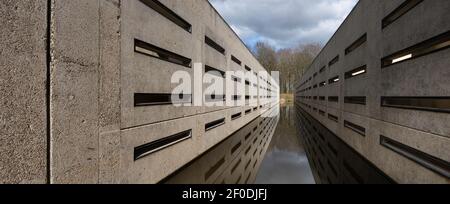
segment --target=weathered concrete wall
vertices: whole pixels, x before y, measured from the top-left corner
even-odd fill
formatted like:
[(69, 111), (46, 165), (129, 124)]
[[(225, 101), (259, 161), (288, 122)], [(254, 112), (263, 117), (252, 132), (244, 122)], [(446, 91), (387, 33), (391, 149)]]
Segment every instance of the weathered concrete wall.
[[(450, 1), (423, 1), (386, 27), (382, 29), (382, 19), (399, 7), (405, 1), (401, 0), (390, 1), (379, 1), (361, 0), (349, 16), (341, 26), (297, 84), (296, 104), (309, 113), (356, 150), (399, 183), (448, 183), (449, 179), (426, 168), (380, 145), (380, 134), (444, 161), (450, 161), (450, 128), (449, 124), (450, 114), (443, 112), (383, 107), (380, 103), (382, 97), (410, 96), (425, 97), (450, 97), (449, 68), (450, 50), (446, 49), (383, 68), (381, 62), (384, 57), (432, 38), (450, 30), (449, 17)], [(345, 79), (345, 73), (363, 65), (367, 65), (366, 73), (353, 78)], [(351, 53), (346, 54), (345, 49), (366, 33), (368, 40)], [(343, 102), (346, 96), (366, 96), (366, 105), (352, 104)], [(365, 128), (366, 133), (364, 137), (344, 126), (344, 121), (349, 121)], [(314, 100), (314, 96), (320, 97), (339, 96), (339, 102), (318, 99)], [(329, 84), (328, 80), (338, 75), (341, 80), (337, 83)], [(340, 58), (336, 64), (329, 66), (329, 62), (339, 54)], [(338, 116), (338, 124), (328, 118), (327, 114)], [(325, 81), (327, 82), (326, 86), (313, 87)], [(319, 71), (325, 66), (324, 72)], [(320, 114), (321, 110), (326, 114)]]
[(2, 0), (0, 4), (0, 104), (0, 183), (45, 183), (47, 179), (47, 119), (46, 96), (47, 60), (46, 56), (47, 10), (47, 0)]
[[(192, 32), (186, 31), (156, 10), (146, 5), (141, 0), (78, 0), (52, 0), (48, 1), (2, 1), (2, 26), (2, 40), (12, 45), (2, 48), (2, 76), (2, 108), (1, 123), (2, 127), (1, 174), (0, 181), (8, 183), (30, 182), (71, 183), (156, 183), (233, 133), (268, 109), (269, 102), (275, 102), (275, 97), (269, 100), (258, 97), (258, 103), (244, 107), (174, 107), (170, 105), (135, 106), (134, 93), (170, 93), (175, 86), (170, 80), (173, 73), (182, 69), (193, 75), (193, 67), (187, 67), (137, 53), (133, 41), (137, 39), (191, 59), (193, 63), (203, 63), (223, 71), (232, 70), (245, 71), (245, 66), (250, 67), (254, 73), (264, 69), (231, 29), (206, 0), (185, 1), (179, 0), (161, 0), (160, 4), (192, 25)], [(192, 130), (192, 138), (163, 149), (138, 160), (134, 158), (135, 148), (189, 129)], [(205, 35), (227, 50), (224, 55), (205, 44)], [(225, 117), (225, 124), (210, 131), (205, 132), (205, 124)], [(252, 82), (247, 87), (259, 82), (262, 89), (270, 86), (261, 78)], [(50, 49), (46, 49), (46, 30), (50, 33)], [(233, 121), (230, 116), (240, 112), (243, 116)], [(232, 55), (242, 61), (241, 66), (231, 60)], [(47, 75), (50, 79), (48, 89), (46, 83)], [(49, 103), (45, 102), (48, 91)], [(232, 100), (230, 94), (227, 100)], [(46, 132), (48, 125), (50, 132)]]
[(107, 171), (103, 169), (105, 165), (110, 168), (118, 165), (114, 158), (114, 152), (117, 148), (120, 122), (119, 111), (120, 100), (119, 95), (120, 60), (119, 25), (120, 20), (119, 1), (94, 0), (74, 1), (52, 1), (52, 39), (51, 90), (51, 119), (52, 123), (51, 134), (51, 183), (97, 183), (101, 180), (107, 179), (112, 180), (110, 173), (114, 173), (113, 169)]
[[(122, 114), (121, 123), (121, 165), (123, 173), (120, 182), (125, 183), (148, 183), (157, 182), (215, 145), (258, 116), (260, 112), (254, 111), (249, 115), (243, 113), (252, 106), (227, 108), (187, 107), (160, 106), (134, 107), (133, 93), (170, 93), (176, 84), (168, 84), (173, 73), (177, 71), (186, 71), (193, 75), (193, 69), (163, 61), (137, 53), (134, 49), (134, 39), (140, 40), (192, 59), (193, 63), (198, 62), (225, 71), (231, 70), (238, 71), (245, 71), (245, 65), (257, 72), (264, 69), (208, 2), (204, 0), (189, 1), (169, 0), (161, 1), (164, 5), (192, 25), (192, 32), (187, 32), (154, 10), (138, 0), (122, 1), (121, 8), (121, 61), (122, 65), (121, 74), (122, 81), (121, 92), (121, 110)], [(135, 147), (189, 129), (193, 131), (193, 138), (134, 162), (133, 153)], [(211, 131), (205, 132), (205, 124), (222, 118), (226, 118), (225, 124)], [(212, 39), (226, 50), (224, 55), (205, 44), (205, 35)], [(230, 120), (232, 115), (240, 112), (244, 115), (236, 120)], [(242, 61), (241, 66), (230, 59), (232, 55)], [(231, 95), (227, 95), (227, 100), (231, 100)], [(261, 81), (261, 85), (268, 86)], [(163, 166), (154, 166), (158, 164)]]

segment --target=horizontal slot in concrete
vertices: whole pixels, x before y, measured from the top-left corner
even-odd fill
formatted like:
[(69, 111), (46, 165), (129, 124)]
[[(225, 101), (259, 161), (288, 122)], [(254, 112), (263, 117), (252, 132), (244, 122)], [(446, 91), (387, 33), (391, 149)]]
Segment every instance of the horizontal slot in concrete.
[(192, 25), (182, 18), (177, 14), (173, 11), (157, 0), (140, 0), (141, 2), (152, 9), (160, 14), (180, 27), (190, 33), (192, 32)]
[(240, 100), (241, 98), (241, 96), (239, 95), (234, 95), (233, 98), (234, 101)]
[(245, 111), (245, 115), (247, 115), (251, 113), (252, 111), (252, 109), (249, 109)]
[(172, 52), (156, 46), (137, 39), (134, 40), (135, 46), (134, 45), (135, 52), (148, 56), (155, 58), (172, 63), (186, 67), (191, 68), (192, 64), (192, 60), (188, 58)]
[(217, 43), (207, 36), (205, 36), (205, 43), (220, 53), (224, 55), (225, 55), (226, 50), (221, 46)]
[(237, 168), (238, 166), (239, 168), (239, 166), (242, 161), (242, 159), (239, 159), (236, 163), (231, 170), (231, 174), (233, 174)]
[(450, 113), (450, 97), (381, 97), (381, 106), (384, 107), (396, 108), (407, 109), (420, 110), (438, 112)]
[(134, 159), (135, 161), (151, 154), (181, 142), (188, 139), (192, 138), (192, 130), (187, 130), (158, 140), (134, 148)]
[(445, 161), (441, 159), (428, 154), (406, 145), (399, 142), (391, 139), (380, 134), (380, 144), (385, 147), (391, 150), (424, 167), (449, 179), (450, 177), (450, 165), (449, 161)]
[(385, 28), (394, 22), (409, 11), (411, 10), (420, 3), (424, 1), (422, 0), (407, 0), (385, 17), (382, 21), (382, 26), (383, 30)]
[(436, 52), (449, 48), (450, 48), (450, 30), (444, 33), (425, 41), (419, 43), (403, 50), (397, 52), (386, 57), (382, 58), (382, 68), (385, 68), (395, 64), (415, 59)]
[(231, 56), (231, 60), (234, 62), (239, 65), (242, 65), (242, 63), (239, 59), (232, 55)]
[(328, 84), (331, 84), (329, 85), (336, 83), (338, 83), (340, 80), (339, 76), (335, 76), (337, 77), (334, 77), (330, 79), (329, 78)]
[(339, 118), (337, 116), (330, 114), (328, 114), (328, 118), (333, 121), (335, 122), (339, 122)]
[(337, 56), (330, 61), (328, 66), (330, 67), (337, 63), (338, 61), (339, 63), (339, 55)]
[(206, 65), (205, 66), (205, 73), (212, 75), (214, 75), (220, 77), (225, 78), (225, 72), (216, 68)]
[(233, 154), (241, 147), (242, 143), (240, 142), (239, 142), (234, 146), (233, 147), (231, 150), (231, 154)]
[(359, 67), (345, 73), (345, 79), (349, 79), (354, 77), (362, 75), (367, 73), (367, 65), (362, 65), (364, 66)]
[(366, 105), (366, 97), (364, 96), (354, 96), (350, 97), (345, 97), (344, 99), (344, 103), (349, 104)]
[(205, 101), (208, 102), (213, 102), (226, 101), (226, 96), (224, 95), (206, 95), (205, 97)]
[(364, 127), (360, 126), (348, 121), (344, 121), (344, 127), (345, 127), (365, 137), (366, 133), (366, 129)]
[(209, 179), (225, 162), (225, 157), (223, 157), (215, 164), (206, 172), (204, 177), (205, 179), (205, 181)]
[(134, 106), (136, 107), (151, 106), (163, 105), (182, 104), (187, 104), (192, 103), (192, 95), (182, 95), (184, 94), (178, 95), (167, 94), (149, 93), (135, 93), (134, 96)]
[(225, 118), (221, 118), (223, 119), (216, 120), (212, 122), (206, 124), (205, 127), (205, 131), (209, 131), (225, 124)]
[(237, 113), (231, 116), (231, 119), (234, 120), (235, 120), (241, 117), (242, 115), (241, 111), (240, 113)]
[(355, 50), (367, 41), (367, 35), (366, 33), (362, 36), (348, 47), (345, 50), (345, 55), (347, 55), (354, 51)]

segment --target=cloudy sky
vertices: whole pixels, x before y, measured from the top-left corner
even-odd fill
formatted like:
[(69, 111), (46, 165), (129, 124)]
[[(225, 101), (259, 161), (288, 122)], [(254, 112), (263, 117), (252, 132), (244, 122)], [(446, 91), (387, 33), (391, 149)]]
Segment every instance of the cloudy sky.
[(213, 5), (227, 21), (235, 31), (244, 41), (248, 46), (253, 47), (257, 41), (266, 41), (278, 48), (283, 48), (294, 47), (299, 44), (316, 43), (325, 44), (343, 21), (357, 2), (357, 0), (209, 0)]

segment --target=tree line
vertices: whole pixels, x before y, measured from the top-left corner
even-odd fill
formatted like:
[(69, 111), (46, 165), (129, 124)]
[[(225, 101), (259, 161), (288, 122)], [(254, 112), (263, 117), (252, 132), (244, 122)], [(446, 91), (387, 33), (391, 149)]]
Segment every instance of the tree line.
[(259, 61), (263, 67), (265, 67), (269, 72), (274, 71), (279, 71), (280, 75), (280, 93), (293, 93), (295, 88), (294, 85), (295, 81), (301, 77), (306, 70), (323, 47), (320, 44), (314, 43), (302, 45), (299, 45), (293, 48), (286, 48), (278, 50), (267, 42), (257, 42), (255, 46), (254, 53), (256, 57)]

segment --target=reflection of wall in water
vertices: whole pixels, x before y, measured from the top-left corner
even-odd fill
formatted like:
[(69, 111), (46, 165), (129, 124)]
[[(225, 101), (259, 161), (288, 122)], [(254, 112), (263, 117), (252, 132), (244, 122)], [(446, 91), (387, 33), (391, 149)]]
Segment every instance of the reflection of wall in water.
[(325, 127), (313, 118), (299, 107), (297, 107), (297, 112), (298, 122), (297, 126), (299, 130), (300, 137), (304, 145), (316, 182), (320, 184), (362, 184), (367, 183), (371, 184), (386, 183), (394, 183), (394, 181), (351, 148)]
[[(201, 156), (162, 181), (161, 183), (173, 183), (178, 184), (182, 183), (193, 184), (207, 184), (211, 183), (218, 184), (241, 184), (254, 183), (257, 173), (274, 133), (279, 117), (265, 118), (259, 117), (251, 122), (241, 129), (236, 132), (230, 137), (211, 149)], [(276, 111), (276, 107), (270, 111)]]

